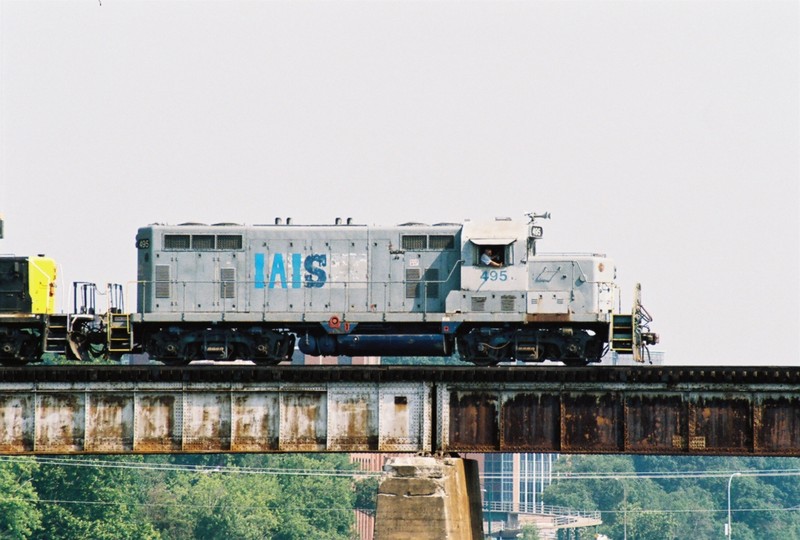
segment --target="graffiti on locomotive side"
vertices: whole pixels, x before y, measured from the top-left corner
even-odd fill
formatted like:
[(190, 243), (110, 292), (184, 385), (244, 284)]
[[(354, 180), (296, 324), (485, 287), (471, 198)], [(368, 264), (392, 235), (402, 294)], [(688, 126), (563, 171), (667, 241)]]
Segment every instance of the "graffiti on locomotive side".
[[(314, 253), (306, 256), (300, 253), (276, 253), (271, 256), (271, 260), (264, 253), (256, 253), (254, 257), (255, 269), (255, 289), (270, 288), (300, 288), (304, 286), (310, 288), (323, 287), (327, 280), (327, 255)], [(269, 265), (269, 273), (265, 272)]]

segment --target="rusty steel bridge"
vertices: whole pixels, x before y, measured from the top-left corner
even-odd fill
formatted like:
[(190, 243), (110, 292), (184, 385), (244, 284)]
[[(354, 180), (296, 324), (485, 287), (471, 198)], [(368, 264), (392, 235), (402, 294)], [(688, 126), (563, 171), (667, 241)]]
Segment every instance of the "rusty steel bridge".
[(0, 454), (267, 452), (394, 452), (422, 453), (489, 452), (628, 453), (639, 454), (800, 456), (800, 368), (788, 367), (514, 367), (472, 368), (433, 366), (317, 366), (313, 367), (195, 366), (184, 368), (157, 366), (40, 366), (0, 369)]

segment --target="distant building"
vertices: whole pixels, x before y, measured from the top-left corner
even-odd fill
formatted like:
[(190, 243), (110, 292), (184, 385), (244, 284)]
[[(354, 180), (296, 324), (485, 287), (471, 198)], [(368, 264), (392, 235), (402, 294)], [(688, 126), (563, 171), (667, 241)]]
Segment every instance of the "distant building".
[(516, 512), (535, 513), (543, 506), (542, 495), (543, 491), (551, 484), (553, 463), (558, 459), (557, 454), (527, 453), (484, 454), (484, 483), (486, 507), (491, 510), (495, 509)]
[[(292, 365), (379, 365), (381, 362), (381, 357), (375, 356), (354, 357), (344, 356), (307, 356), (297, 352), (292, 360)], [(298, 355), (300, 358), (298, 362)]]

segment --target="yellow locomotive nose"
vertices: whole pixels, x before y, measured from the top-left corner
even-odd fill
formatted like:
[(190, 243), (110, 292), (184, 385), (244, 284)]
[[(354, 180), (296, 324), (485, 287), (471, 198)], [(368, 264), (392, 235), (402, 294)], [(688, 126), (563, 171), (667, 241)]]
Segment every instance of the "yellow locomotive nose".
[(29, 258), (29, 292), (31, 299), (31, 312), (41, 314), (51, 314), (55, 312), (55, 301), (56, 281), (57, 273), (55, 260), (39, 254), (38, 256)]

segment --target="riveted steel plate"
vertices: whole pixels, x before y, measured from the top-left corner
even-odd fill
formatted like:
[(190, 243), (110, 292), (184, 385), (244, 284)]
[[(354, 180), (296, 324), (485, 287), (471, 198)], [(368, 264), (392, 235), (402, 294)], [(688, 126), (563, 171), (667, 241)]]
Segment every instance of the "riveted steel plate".
[(638, 453), (673, 453), (687, 450), (688, 417), (688, 403), (681, 394), (659, 393), (630, 393), (625, 400), (625, 450)]
[(502, 426), (501, 449), (508, 452), (558, 452), (560, 434), (560, 400), (558, 395), (536, 392), (525, 392), (518, 391), (503, 393), (502, 406)]

